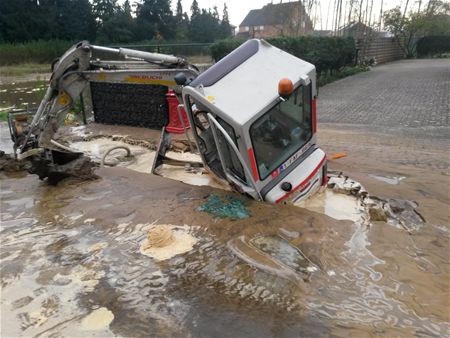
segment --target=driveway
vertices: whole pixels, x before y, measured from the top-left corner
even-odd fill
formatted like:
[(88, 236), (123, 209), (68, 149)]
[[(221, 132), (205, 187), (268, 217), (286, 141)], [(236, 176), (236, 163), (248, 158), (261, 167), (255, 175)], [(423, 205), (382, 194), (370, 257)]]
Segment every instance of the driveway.
[(333, 123), (368, 125), (372, 130), (384, 131), (384, 127), (396, 128), (439, 127), (432, 129), (437, 133), (448, 136), (449, 116), (449, 101), (450, 59), (422, 59), (420, 60), (404, 60), (381, 65), (374, 68), (370, 71), (346, 78), (325, 86), (319, 90), (318, 111), (318, 118), (320, 123)]

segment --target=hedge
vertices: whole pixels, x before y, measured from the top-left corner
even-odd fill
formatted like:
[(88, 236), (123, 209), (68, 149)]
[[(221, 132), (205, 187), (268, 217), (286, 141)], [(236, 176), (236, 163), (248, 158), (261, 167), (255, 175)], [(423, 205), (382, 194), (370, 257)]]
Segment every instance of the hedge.
[[(267, 42), (283, 50), (315, 65), (318, 74), (324, 72), (328, 72), (332, 73), (345, 66), (350, 66), (355, 64), (356, 50), (355, 43), (353, 38), (335, 37), (325, 37), (306, 36), (302, 37), (279, 37), (266, 39)], [(244, 42), (244, 40), (234, 39), (229, 39), (225, 40), (221, 40), (215, 43), (210, 47), (211, 55), (216, 62), (225, 56)]]
[(417, 55), (420, 57), (430, 56), (443, 53), (450, 53), (450, 36), (427, 36), (422, 38), (417, 41)]
[(45, 41), (43, 40), (33, 41), (34, 42), (11, 44), (13, 43), (8, 43), (0, 44), (0, 65), (9, 65), (25, 63), (49, 63), (56, 58), (61, 56), (74, 42), (70, 42), (61, 40), (53, 40)]

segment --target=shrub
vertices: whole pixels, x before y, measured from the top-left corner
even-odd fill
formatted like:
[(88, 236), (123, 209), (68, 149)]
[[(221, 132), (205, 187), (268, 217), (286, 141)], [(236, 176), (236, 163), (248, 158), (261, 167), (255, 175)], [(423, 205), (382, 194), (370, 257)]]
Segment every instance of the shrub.
[(419, 57), (432, 56), (438, 54), (450, 53), (450, 36), (427, 36), (422, 38), (417, 41), (417, 53)]
[[(353, 65), (356, 54), (355, 44), (353, 38), (333, 37), (325, 37), (305, 36), (296, 38), (288, 37), (280, 37), (265, 39), (271, 44), (283, 50), (315, 65), (318, 73), (325, 72), (333, 73), (343, 67)], [(216, 42), (210, 47), (211, 55), (216, 62), (243, 43), (243, 40), (233, 39), (229, 39)]]
[(47, 41), (39, 40), (34, 42), (11, 44), (13, 43), (8, 43), (0, 44), (0, 65), (8, 65), (24, 63), (49, 63), (54, 59), (61, 56), (72, 44), (71, 42), (60, 40), (53, 40)]

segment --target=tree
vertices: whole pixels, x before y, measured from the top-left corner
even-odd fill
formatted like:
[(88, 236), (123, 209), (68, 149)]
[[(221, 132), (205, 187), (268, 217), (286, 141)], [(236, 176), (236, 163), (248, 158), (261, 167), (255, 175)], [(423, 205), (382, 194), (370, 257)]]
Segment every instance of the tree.
[(189, 26), (189, 18), (187, 14), (188, 13), (183, 12), (183, 9), (181, 1), (182, 0), (178, 0), (177, 2), (175, 18), (175, 39), (178, 41), (183, 41), (187, 40), (188, 36)]
[(228, 8), (226, 3), (224, 3), (223, 13), (222, 18), (222, 20), (220, 24), (220, 38), (227, 38), (231, 36), (233, 32), (231, 31), (233, 30), (229, 20)]
[(9, 42), (23, 42), (40, 39), (52, 39), (56, 38), (70, 40), (95, 39), (95, 22), (92, 13), (92, 8), (88, 0), (0, 0), (0, 39)]
[(96, 30), (95, 19), (92, 13), (91, 5), (90, 5), (89, 0), (56, 0), (56, 18), (54, 19), (57, 24), (57, 30), (56, 37), (65, 40), (75, 40), (75, 41), (88, 39), (91, 40), (95, 39)]
[(409, 15), (402, 13), (399, 7), (389, 10), (384, 13), (384, 24), (386, 29), (393, 34), (401, 48), (403, 49), (406, 57), (414, 57), (416, 50), (416, 40), (420, 37), (432, 35), (450, 35), (450, 4), (446, 2), (438, 0), (430, 0), (426, 9), (416, 12), (410, 12)]
[(104, 22), (98, 31), (98, 41), (103, 43), (107, 42), (120, 43), (127, 43), (135, 40), (134, 30), (135, 32), (135, 24), (131, 12), (131, 7), (129, 1), (130, 0), (126, 0), (121, 8), (119, 8), (113, 16)]
[(52, 25), (49, 15), (50, 13), (45, 13), (37, 0), (0, 0), (0, 40), (11, 42), (23, 42), (43, 38), (52, 38), (53, 29), (49, 30)]
[(183, 19), (183, 10), (181, 0), (179, 0), (177, 1), (176, 10), (176, 20), (177, 24), (181, 23)]
[(97, 21), (100, 25), (110, 19), (114, 16), (119, 7), (117, 4), (117, 0), (92, 0), (92, 8), (93, 14)]
[(397, 42), (402, 49), (406, 57), (410, 58), (415, 55), (415, 47), (414, 38), (416, 34), (420, 29), (421, 24), (420, 19), (420, 14), (413, 14), (409, 17), (404, 17), (399, 6), (384, 13), (384, 24), (386, 29), (393, 34)]
[(200, 8), (199, 8), (197, 0), (193, 0), (191, 7), (191, 21), (194, 16), (197, 16), (201, 14)]
[(171, 39), (175, 34), (173, 15), (170, 6), (170, 0), (140, 0), (142, 1), (137, 3), (136, 18), (136, 23), (137, 27), (136, 34), (139, 39), (143, 40), (156, 38), (161, 39)]

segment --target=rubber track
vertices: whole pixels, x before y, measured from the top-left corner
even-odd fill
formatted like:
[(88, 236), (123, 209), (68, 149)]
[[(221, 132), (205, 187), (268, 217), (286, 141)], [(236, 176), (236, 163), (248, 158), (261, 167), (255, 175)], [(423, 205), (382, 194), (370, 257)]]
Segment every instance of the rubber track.
[(160, 129), (168, 124), (169, 120), (168, 107), (166, 98), (167, 86), (146, 85), (91, 82), (91, 87), (94, 116), (96, 123), (124, 125), (144, 127), (154, 129)]

